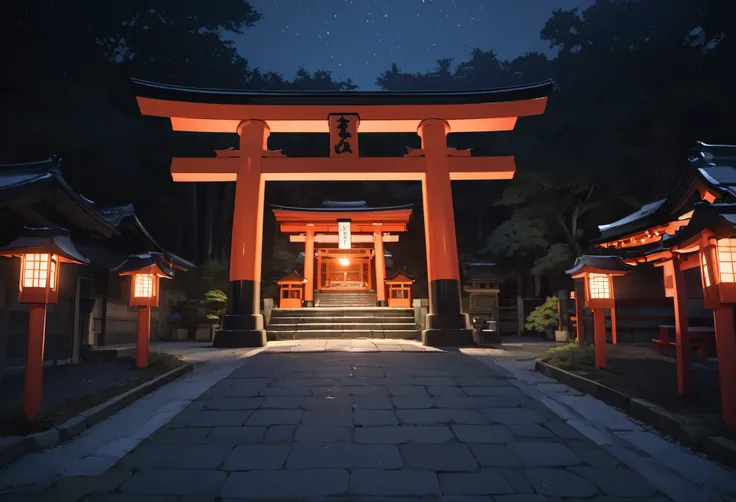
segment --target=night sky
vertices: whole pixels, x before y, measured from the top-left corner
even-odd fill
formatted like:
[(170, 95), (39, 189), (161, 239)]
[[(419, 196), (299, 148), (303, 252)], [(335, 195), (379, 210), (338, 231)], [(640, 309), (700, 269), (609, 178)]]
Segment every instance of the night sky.
[(336, 79), (350, 78), (364, 90), (376, 89), (375, 78), (395, 62), (403, 72), (421, 72), (434, 69), (439, 58), (454, 58), (456, 63), (466, 59), (473, 48), (492, 49), (503, 59), (510, 59), (534, 50), (552, 55), (548, 42), (540, 40), (539, 31), (554, 10), (589, 6), (595, 0), (250, 0), (264, 18), (243, 34), (233, 37), (241, 54), (248, 59), (250, 67), (258, 67), (263, 71), (275, 71), (290, 79), (300, 65), (311, 71), (319, 69), (330, 70)]

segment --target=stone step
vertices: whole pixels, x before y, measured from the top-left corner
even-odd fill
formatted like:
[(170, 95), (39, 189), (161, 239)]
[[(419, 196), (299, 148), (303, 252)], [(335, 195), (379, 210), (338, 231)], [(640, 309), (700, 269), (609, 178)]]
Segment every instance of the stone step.
[(311, 308), (289, 309), (274, 308), (272, 311), (272, 317), (369, 317), (414, 317), (414, 311), (411, 309), (399, 309), (380, 307), (372, 307), (349, 308), (350, 307), (331, 308), (309, 307)]
[(376, 293), (351, 293), (348, 292), (344, 293), (315, 293), (314, 296), (316, 298), (369, 298), (376, 295)]
[(286, 324), (297, 324), (301, 322), (332, 323), (380, 323), (388, 321), (398, 323), (409, 323), (413, 324), (415, 321), (414, 317), (375, 317), (371, 316), (359, 317), (322, 317), (318, 316), (312, 317), (288, 316), (272, 316), (271, 321), (269, 325)]
[(415, 330), (416, 326), (414, 322), (409, 323), (306, 323), (284, 324), (270, 324), (267, 330), (280, 331), (292, 331), (315, 330)]
[(371, 307), (376, 306), (376, 293), (363, 291), (346, 291), (344, 292), (324, 292), (315, 294), (315, 305), (319, 307)]
[(342, 339), (371, 338), (388, 339), (420, 339), (420, 332), (417, 330), (343, 330), (339, 329), (331, 330), (312, 330), (290, 331), (275, 331), (267, 329), (268, 340), (321, 339), (319, 338)]
[(332, 307), (336, 308), (343, 307), (369, 307), (376, 306), (376, 302), (372, 301), (368, 302), (353, 301), (337, 302), (326, 302), (316, 301), (315, 306), (324, 308), (327, 307)]

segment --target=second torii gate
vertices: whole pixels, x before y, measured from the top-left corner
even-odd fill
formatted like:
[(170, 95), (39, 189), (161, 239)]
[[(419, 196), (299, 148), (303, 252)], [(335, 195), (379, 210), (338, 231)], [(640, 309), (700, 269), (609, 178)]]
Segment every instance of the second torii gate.
[[(260, 308), (261, 261), (265, 181), (420, 181), (422, 185), (430, 307), (422, 342), (433, 346), (473, 344), (472, 333), (461, 310), (461, 291), (451, 186), (452, 180), (493, 180), (512, 179), (515, 171), (514, 157), (471, 157), (470, 151), (448, 148), (446, 138), (449, 132), (484, 132), (513, 130), (519, 117), (543, 114), (553, 86), (552, 81), (510, 88), (475, 91), (420, 92), (294, 92), (238, 91), (187, 88), (135, 80), (139, 108), (143, 115), (169, 117), (174, 131), (239, 133), (240, 149), (221, 151), (214, 158), (173, 158), (171, 170), (174, 182), (236, 182), (228, 303), (221, 330), (216, 334), (214, 345), (220, 347), (264, 346), (267, 340)], [(330, 133), (330, 158), (287, 158), (280, 152), (268, 150), (267, 141), (271, 132)], [(417, 132), (421, 139), (421, 149), (410, 151), (405, 157), (359, 157), (358, 131), (362, 133)]]

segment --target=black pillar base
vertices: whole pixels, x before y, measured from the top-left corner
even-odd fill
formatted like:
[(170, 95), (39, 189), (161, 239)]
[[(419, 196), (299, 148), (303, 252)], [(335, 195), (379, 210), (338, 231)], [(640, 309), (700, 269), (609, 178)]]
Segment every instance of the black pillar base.
[(473, 346), (474, 342), (473, 329), (427, 329), (422, 332), (422, 344), (427, 346), (438, 347), (465, 346)]
[(226, 313), (222, 321), (222, 329), (216, 332), (213, 342), (213, 347), (224, 348), (253, 347), (261, 347), (266, 345), (267, 341), (263, 318), (260, 312), (260, 282), (241, 280), (239, 281), (231, 281), (229, 291)]
[(468, 327), (467, 315), (463, 314), (461, 310), (460, 289), (460, 284), (458, 280), (443, 279), (430, 282), (430, 300), (429, 313), (426, 317), (426, 325), (427, 329), (422, 332), (422, 344), (432, 346), (474, 346), (474, 330)]
[(386, 307), (387, 305), (387, 301), (385, 300), (380, 300), (376, 302), (376, 306), (379, 307)]
[(256, 347), (262, 347), (267, 345), (267, 334), (265, 330), (260, 330), (222, 330), (216, 332), (213, 342), (213, 347), (220, 348), (233, 348)]

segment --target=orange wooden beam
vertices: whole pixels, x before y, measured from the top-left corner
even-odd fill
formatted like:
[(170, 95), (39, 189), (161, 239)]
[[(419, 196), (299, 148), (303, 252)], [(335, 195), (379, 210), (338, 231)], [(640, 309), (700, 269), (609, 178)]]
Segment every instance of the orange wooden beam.
[(450, 172), (450, 179), (453, 181), (470, 180), (504, 180), (513, 179), (516, 170), (515, 161), (513, 156), (500, 156), (496, 157), (450, 157), (448, 160)]
[(274, 209), (273, 212), (275, 217), (278, 222), (286, 224), (301, 224), (306, 226), (316, 223), (334, 223), (341, 219), (348, 219), (353, 223), (360, 223), (373, 225), (378, 227), (386, 223), (408, 223), (413, 211), (412, 209), (377, 210), (373, 211), (315, 211), (283, 209)]
[[(326, 235), (320, 234), (321, 235), (316, 235), (314, 239), (315, 243), (323, 243), (338, 244), (338, 238), (337, 234)], [(373, 236), (367, 234), (361, 235), (351, 234), (351, 243), (373, 243), (374, 241)], [(289, 235), (290, 242), (299, 243), (306, 242), (306, 236), (302, 235)], [(399, 242), (399, 235), (383, 235), (383, 242), (390, 242), (392, 243)]]
[[(301, 223), (282, 223), (280, 227), (281, 233), (300, 233), (304, 232), (305, 225)], [(313, 229), (315, 232), (330, 233), (336, 233), (338, 228), (337, 222), (332, 223), (314, 223)], [(371, 233), (375, 231), (377, 227), (371, 224), (351, 223), (351, 232), (360, 233)], [(388, 223), (380, 226), (381, 232), (406, 232), (406, 224), (402, 223)]]
[[(351, 159), (266, 157), (262, 159), (262, 180), (270, 181), (423, 181), (425, 176), (425, 159), (421, 157), (367, 157)], [(173, 158), (171, 172), (175, 182), (222, 182), (235, 181), (237, 173), (239, 159), (235, 156), (214, 158)], [(448, 157), (447, 162), (449, 167), (451, 180), (497, 180), (512, 179), (515, 172), (515, 162), (512, 156), (505, 157)]]
[[(328, 132), (327, 116), (335, 111), (335, 105), (255, 105), (202, 103), (175, 101), (142, 97), (136, 97), (142, 115), (171, 118), (172, 128), (179, 131), (204, 132), (237, 132), (238, 123), (244, 119), (265, 121), (272, 132)], [(482, 103), (406, 105), (355, 105), (350, 107), (350, 113), (359, 115), (361, 123), (360, 132), (416, 132), (419, 125), (426, 117), (440, 117), (449, 124), (451, 132), (484, 132), (512, 130), (515, 126), (518, 117), (544, 114), (547, 102), (547, 97), (526, 100)]]

